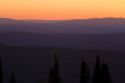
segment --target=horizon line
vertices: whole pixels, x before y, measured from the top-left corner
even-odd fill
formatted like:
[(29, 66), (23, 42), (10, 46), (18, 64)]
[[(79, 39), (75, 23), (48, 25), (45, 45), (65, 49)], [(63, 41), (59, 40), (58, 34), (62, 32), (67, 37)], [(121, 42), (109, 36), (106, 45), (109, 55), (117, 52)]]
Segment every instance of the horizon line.
[(65, 19), (41, 19), (43, 18), (39, 19), (31, 18), (32, 19), (28, 18), (24, 19), (14, 18), (4, 17), (0, 17), (0, 19), (6, 19), (19, 20), (30, 20), (28, 21), (32, 20), (36, 21), (34, 20), (38, 21), (37, 20), (41, 21), (39, 20), (43, 21), (41, 20), (50, 21), (57, 21), (70, 20), (85, 20), (98, 19), (125, 19), (125, 17), (97, 17), (83, 18), (77, 18), (67, 19), (69, 18)]

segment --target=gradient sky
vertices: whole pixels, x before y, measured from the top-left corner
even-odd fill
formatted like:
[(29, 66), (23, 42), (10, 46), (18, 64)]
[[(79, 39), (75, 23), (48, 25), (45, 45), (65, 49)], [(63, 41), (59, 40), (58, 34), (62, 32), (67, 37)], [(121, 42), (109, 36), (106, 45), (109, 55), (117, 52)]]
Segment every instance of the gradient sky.
[(95, 18), (112, 17), (125, 17), (125, 0), (0, 0), (0, 17), (12, 18), (19, 19), (57, 19), (76, 19), (91, 18)]

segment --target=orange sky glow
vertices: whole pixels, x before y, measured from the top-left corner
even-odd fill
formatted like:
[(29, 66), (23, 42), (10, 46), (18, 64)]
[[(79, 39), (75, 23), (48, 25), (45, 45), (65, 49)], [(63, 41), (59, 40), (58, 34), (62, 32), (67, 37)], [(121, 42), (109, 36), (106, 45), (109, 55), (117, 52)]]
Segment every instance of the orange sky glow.
[(66, 19), (78, 19), (91, 18), (95, 18), (112, 17), (121, 17), (125, 18), (125, 0), (0, 0), (0, 17), (3, 18), (7, 18), (24, 19), (45, 19), (50, 20), (55, 19), (53, 20)]

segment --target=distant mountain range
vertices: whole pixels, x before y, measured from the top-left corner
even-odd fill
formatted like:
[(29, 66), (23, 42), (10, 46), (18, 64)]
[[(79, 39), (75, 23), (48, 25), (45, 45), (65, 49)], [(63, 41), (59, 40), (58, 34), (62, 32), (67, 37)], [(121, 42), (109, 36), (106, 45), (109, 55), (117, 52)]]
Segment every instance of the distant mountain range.
[(28, 46), (32, 46), (51, 47), (62, 47), (69, 48), (88, 49), (97, 49), (104, 50), (102, 49), (111, 50), (120, 50), (125, 51), (125, 19), (123, 18), (104, 18), (86, 19), (82, 20), (78, 19), (70, 20), (17, 20), (5, 18), (0, 18), (0, 44), (11, 45)]
[(69, 48), (86, 49), (90, 49), (107, 50), (114, 50), (125, 51), (125, 33), (103, 34), (42, 34), (38, 33), (24, 32), (17, 32), (19, 31), (13, 32), (8, 31), (4, 32), (0, 32), (0, 44), (6, 45), (23, 46), (31, 46), (48, 47), (60, 47)]
[(0, 18), (0, 31), (22, 31), (27, 32), (44, 33), (118, 33), (125, 32), (125, 18), (101, 18), (85, 19), (81, 19), (65, 20), (18, 20), (6, 18)]

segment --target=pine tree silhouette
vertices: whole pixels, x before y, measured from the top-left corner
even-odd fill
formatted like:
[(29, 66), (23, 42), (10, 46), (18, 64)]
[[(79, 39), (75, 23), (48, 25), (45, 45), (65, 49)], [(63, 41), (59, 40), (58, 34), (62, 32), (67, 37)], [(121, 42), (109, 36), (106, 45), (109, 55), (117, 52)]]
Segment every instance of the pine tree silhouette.
[(49, 73), (48, 82), (49, 83), (54, 83), (54, 73), (52, 68), (51, 68)]
[(107, 64), (103, 63), (100, 70), (100, 83), (112, 83), (111, 78), (109, 73), (109, 69)]
[(59, 63), (57, 55), (55, 53), (55, 62), (53, 70), (55, 77), (55, 83), (60, 83), (60, 82), (59, 69)]
[(57, 55), (55, 53), (55, 58), (54, 67), (50, 69), (48, 81), (48, 83), (60, 83), (59, 68), (59, 63)]
[(2, 66), (2, 62), (0, 57), (0, 83), (4, 82), (3, 81), (3, 75)]
[(14, 78), (14, 73), (12, 73), (12, 77), (11, 78), (10, 83), (16, 83), (16, 82)]
[(81, 66), (80, 79), (80, 83), (89, 83), (90, 81), (90, 73), (88, 67), (88, 66), (85, 61), (82, 61)]
[(99, 77), (100, 73), (100, 60), (99, 53), (96, 58), (96, 63), (93, 75), (92, 83), (100, 83), (100, 75)]

